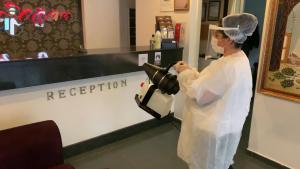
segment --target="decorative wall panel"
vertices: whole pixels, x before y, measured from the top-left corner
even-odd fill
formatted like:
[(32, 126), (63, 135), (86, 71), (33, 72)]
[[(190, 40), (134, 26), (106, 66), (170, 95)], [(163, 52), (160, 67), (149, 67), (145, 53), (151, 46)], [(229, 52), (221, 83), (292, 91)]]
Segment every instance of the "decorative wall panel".
[(0, 2), (0, 54), (3, 55), (2, 58), (8, 57), (12, 60), (37, 57), (37, 53), (42, 52), (50, 53), (54, 51), (77, 51), (83, 44), (83, 38), (81, 14), (80, 0), (13, 0), (9, 1), (4, 1)]

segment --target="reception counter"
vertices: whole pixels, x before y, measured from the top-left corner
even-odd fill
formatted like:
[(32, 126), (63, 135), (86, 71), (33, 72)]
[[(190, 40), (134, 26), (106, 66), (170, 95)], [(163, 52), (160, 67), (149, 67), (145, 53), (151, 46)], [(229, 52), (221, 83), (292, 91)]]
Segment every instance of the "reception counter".
[(44, 57), (38, 59), (38, 53), (24, 53), (24, 57), (12, 59), (6, 62), (0, 62), (0, 90), (4, 90), (34, 86), (69, 81), (83, 79), (106, 76), (141, 71), (142, 69), (138, 64), (140, 55), (144, 54), (148, 55), (148, 62), (154, 64), (154, 56), (156, 52), (161, 52), (161, 66), (166, 66), (171, 63), (181, 60), (183, 48), (160, 50), (149, 50), (149, 47), (134, 47), (132, 48), (97, 49), (88, 50), (84, 52), (56, 51), (43, 52)]
[[(130, 131), (137, 131), (130, 127), (154, 121), (153, 117), (138, 107), (134, 99), (135, 94), (140, 91), (140, 83), (147, 78), (146, 74), (138, 64), (140, 55), (144, 56), (148, 55), (148, 63), (154, 63), (154, 56), (156, 52), (161, 52), (161, 65), (164, 66), (182, 59), (182, 48), (165, 50), (150, 50), (146, 47), (139, 47), (130, 49), (101, 49), (89, 50), (85, 53), (54, 52), (52, 53), (48, 52), (49, 58), (39, 59), (35, 58), (35, 55), (26, 54), (27, 59), (14, 59), (7, 62), (0, 62), (0, 82), (1, 86), (0, 97), (0, 130), (17, 126), (45, 120), (54, 120), (57, 124), (60, 130), (64, 147), (74, 147), (91, 139), (109, 135), (114, 132), (129, 128)], [(80, 150), (88, 150), (84, 145)], [(119, 135), (114, 135), (113, 138), (120, 138)], [(101, 143), (101, 139), (95, 142)]]

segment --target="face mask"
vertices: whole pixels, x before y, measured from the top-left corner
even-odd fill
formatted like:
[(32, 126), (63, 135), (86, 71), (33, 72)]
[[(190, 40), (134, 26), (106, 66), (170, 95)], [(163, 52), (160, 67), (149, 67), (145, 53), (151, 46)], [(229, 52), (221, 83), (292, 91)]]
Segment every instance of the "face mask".
[(213, 37), (212, 36), (211, 43), (212, 48), (216, 53), (223, 54), (224, 54), (224, 48), (217, 45), (218, 41), (217, 38)]

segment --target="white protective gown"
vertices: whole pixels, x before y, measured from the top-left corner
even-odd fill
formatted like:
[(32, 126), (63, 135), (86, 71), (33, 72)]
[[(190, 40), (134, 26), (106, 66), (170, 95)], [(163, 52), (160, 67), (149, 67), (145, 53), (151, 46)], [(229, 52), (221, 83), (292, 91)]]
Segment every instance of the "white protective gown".
[[(239, 142), (243, 125), (249, 110), (252, 93), (252, 76), (248, 58), (242, 50), (230, 56), (223, 57), (213, 62), (200, 73), (191, 69), (185, 70), (178, 75), (179, 84), (183, 93), (187, 96), (183, 114), (183, 118), (180, 136), (178, 144), (178, 154), (184, 161), (188, 163), (190, 169), (228, 169), (233, 162), (233, 158), (236, 152)], [(206, 92), (214, 93), (216, 97), (210, 102), (203, 105), (203, 93)]]

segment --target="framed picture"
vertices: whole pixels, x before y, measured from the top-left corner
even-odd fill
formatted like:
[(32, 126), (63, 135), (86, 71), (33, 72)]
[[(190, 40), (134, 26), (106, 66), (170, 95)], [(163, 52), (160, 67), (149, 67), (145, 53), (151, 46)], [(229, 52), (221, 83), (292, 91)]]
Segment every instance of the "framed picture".
[(211, 21), (219, 21), (220, 17), (221, 1), (209, 1), (208, 10), (208, 20)]
[(174, 0), (174, 10), (177, 11), (187, 11), (189, 10), (190, 2), (189, 0)]
[(270, 9), (268, 14), (266, 20), (268, 26), (265, 31), (266, 35), (262, 47), (262, 58), (261, 71), (259, 78), (258, 92), (276, 97), (293, 101), (300, 102), (300, 28), (299, 30), (300, 24), (296, 19), (300, 18), (299, 14), (296, 14), (295, 11), (300, 10), (300, 0), (273, 0), (275, 1), (269, 4)]
[(202, 21), (206, 21), (207, 8), (207, 4), (208, 3), (204, 2), (202, 4)]

